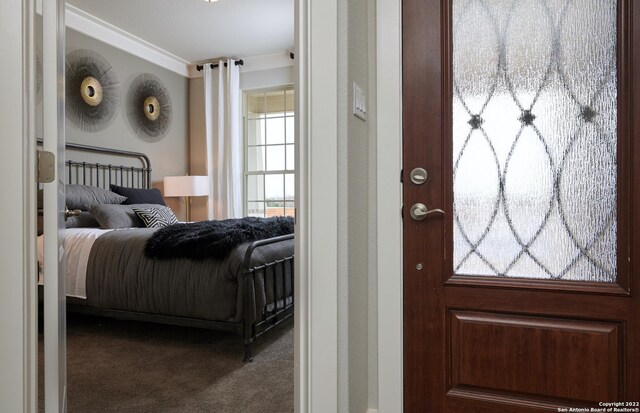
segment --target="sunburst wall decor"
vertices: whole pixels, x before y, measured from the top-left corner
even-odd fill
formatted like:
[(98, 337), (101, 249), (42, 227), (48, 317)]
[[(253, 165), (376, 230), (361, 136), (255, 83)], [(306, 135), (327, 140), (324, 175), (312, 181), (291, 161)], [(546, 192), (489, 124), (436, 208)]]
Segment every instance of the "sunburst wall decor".
[(159, 78), (149, 73), (145, 73), (138, 76), (133, 82), (130, 88), (127, 103), (127, 111), (130, 124), (135, 134), (142, 139), (148, 142), (157, 142), (164, 138), (170, 129), (172, 118), (172, 113), (171, 100), (165, 87)]
[(111, 123), (117, 110), (120, 98), (119, 93), (119, 83), (113, 67), (100, 55), (93, 51), (85, 49), (79, 49), (66, 54), (66, 109), (67, 117), (72, 124), (83, 130), (90, 132), (96, 132), (104, 129)]

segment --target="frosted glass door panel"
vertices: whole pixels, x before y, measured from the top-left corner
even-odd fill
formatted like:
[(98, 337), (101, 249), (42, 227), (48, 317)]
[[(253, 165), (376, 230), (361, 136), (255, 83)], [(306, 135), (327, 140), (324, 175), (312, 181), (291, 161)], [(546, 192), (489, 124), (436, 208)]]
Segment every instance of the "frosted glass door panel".
[(616, 282), (616, 185), (617, 89), (616, 66), (616, 0), (453, 0), (453, 130), (454, 274), (464, 275)]

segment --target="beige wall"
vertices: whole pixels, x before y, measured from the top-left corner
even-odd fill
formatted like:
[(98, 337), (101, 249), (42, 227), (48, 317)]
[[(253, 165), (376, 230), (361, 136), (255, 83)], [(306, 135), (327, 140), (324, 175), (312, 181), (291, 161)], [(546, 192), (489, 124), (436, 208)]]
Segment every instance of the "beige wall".
[[(339, 405), (339, 411), (361, 413), (376, 407), (377, 391), (376, 339), (375, 240), (376, 195), (375, 164), (376, 160), (375, 141), (375, 4), (366, 0), (340, 0), (339, 5), (338, 84), (338, 128), (339, 132), (338, 153), (338, 209), (339, 213), (338, 246), (338, 305)], [(367, 93), (367, 121), (356, 118), (352, 112), (353, 86), (354, 81)]]
[[(146, 61), (142, 59), (70, 29), (67, 29), (66, 38), (67, 52), (76, 49), (90, 49), (100, 54), (113, 66), (120, 83), (120, 105), (111, 124), (101, 131), (93, 133), (84, 131), (76, 127), (67, 120), (66, 125), (66, 141), (111, 148), (142, 152), (149, 156), (152, 166), (152, 185), (163, 190), (163, 176), (182, 175), (188, 172), (189, 140), (189, 84), (188, 79)], [(141, 73), (150, 73), (158, 77), (164, 84), (171, 99), (173, 119), (167, 136), (155, 143), (146, 142), (134, 135), (126, 114), (126, 97), (132, 81)], [(179, 218), (184, 218), (184, 200), (180, 198), (167, 198), (167, 203), (176, 213)], [(77, 156), (69, 153), (67, 158)]]
[(292, 84), (294, 83), (294, 66), (287, 66), (289, 67), (284, 67), (267, 70), (263, 70), (241, 73), (240, 82), (240, 88), (244, 91), (269, 88)]
[[(190, 135), (189, 139), (190, 145), (190, 158), (189, 173), (192, 175), (206, 175), (207, 171), (206, 160), (205, 127), (204, 98), (204, 87), (203, 78), (195, 78), (190, 80), (189, 84), (190, 94)], [(206, 208), (207, 202), (207, 197), (191, 198), (191, 220), (207, 220), (207, 212)]]
[[(352, 114), (352, 106), (349, 104), (348, 147), (349, 160), (348, 164), (349, 184), (348, 196), (349, 260), (349, 373), (349, 390), (350, 397), (349, 412), (365, 412), (368, 406), (369, 376), (368, 358), (369, 348), (368, 321), (369, 317), (368, 296), (371, 271), (369, 265), (369, 243), (373, 241), (369, 234), (375, 233), (369, 229), (370, 217), (375, 216), (375, 204), (370, 203), (369, 169), (370, 143), (375, 140), (371, 138), (369, 124), (376, 124), (369, 114), (366, 123)], [(371, 2), (365, 0), (349, 1), (349, 68), (348, 81), (349, 103), (353, 98), (353, 81), (366, 91), (369, 98), (373, 94), (369, 84), (368, 21), (368, 11)]]

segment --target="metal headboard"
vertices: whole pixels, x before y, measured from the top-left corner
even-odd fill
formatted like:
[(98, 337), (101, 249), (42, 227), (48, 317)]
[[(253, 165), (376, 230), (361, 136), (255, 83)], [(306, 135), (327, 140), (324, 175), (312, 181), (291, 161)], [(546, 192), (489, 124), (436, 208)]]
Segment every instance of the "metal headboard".
[[(65, 146), (67, 150), (83, 152), (100, 155), (108, 155), (137, 160), (140, 166), (118, 165), (111, 163), (92, 162), (88, 161), (66, 160), (65, 165), (66, 184), (73, 184), (90, 185), (108, 189), (111, 184), (123, 186), (147, 189), (151, 188), (151, 163), (148, 157), (144, 153), (72, 143), (66, 143)], [(38, 139), (38, 143), (42, 143), (42, 139)]]

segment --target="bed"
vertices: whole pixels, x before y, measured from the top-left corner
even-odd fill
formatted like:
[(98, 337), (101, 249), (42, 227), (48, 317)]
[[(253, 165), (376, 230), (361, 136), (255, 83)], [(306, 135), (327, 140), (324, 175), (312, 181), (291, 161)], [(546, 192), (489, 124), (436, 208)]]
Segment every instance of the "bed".
[[(293, 315), (294, 261), (293, 233), (238, 244), (229, 248), (224, 257), (215, 257), (221, 253), (205, 254), (210, 244), (198, 244), (201, 254), (196, 257), (175, 255), (165, 259), (149, 255), (148, 244), (164, 231), (181, 229), (183, 233), (197, 233), (210, 223), (180, 223), (164, 228), (99, 228), (75, 222), (66, 232), (65, 246), (67, 251), (67, 305), (68, 311), (109, 317), (236, 332), (242, 337), (244, 346), (244, 361), (252, 361), (252, 344), (259, 337)], [(85, 152), (93, 156), (116, 156), (129, 160), (121, 164), (68, 160), (67, 164), (67, 186), (103, 193), (109, 185), (146, 190), (150, 190), (151, 176), (151, 161), (143, 154), (67, 143), (67, 152)], [(99, 210), (116, 208), (108, 203), (104, 205), (93, 205), (75, 220), (101, 218)], [(290, 229), (277, 227), (278, 233), (292, 232), (292, 222)], [(127, 206), (119, 209), (131, 214)]]

